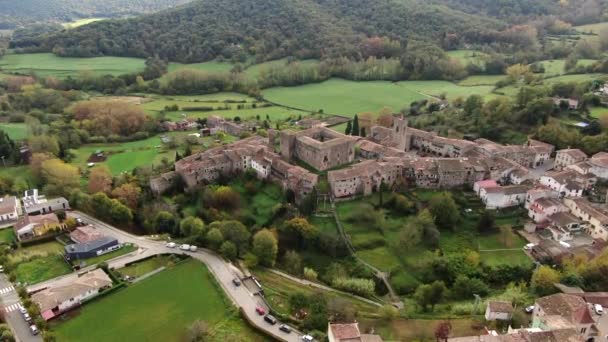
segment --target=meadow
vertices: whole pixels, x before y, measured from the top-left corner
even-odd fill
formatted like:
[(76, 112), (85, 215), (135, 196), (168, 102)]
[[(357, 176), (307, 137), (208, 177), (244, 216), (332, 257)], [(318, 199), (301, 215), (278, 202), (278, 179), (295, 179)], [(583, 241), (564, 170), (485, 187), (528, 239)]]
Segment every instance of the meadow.
[[(565, 65), (565, 59), (557, 59), (555, 60), (548, 60), (537, 62), (542, 64), (545, 69), (545, 73), (543, 75), (547, 77), (552, 76), (556, 76), (566, 74), (564, 69)], [(597, 60), (589, 59), (579, 59), (577, 66), (587, 66), (593, 64)]]
[(162, 267), (166, 267), (170, 265), (174, 259), (170, 256), (166, 255), (159, 255), (130, 265), (125, 267), (118, 270), (118, 272), (124, 276), (139, 277), (156, 270)]
[(249, 328), (229, 306), (227, 299), (206, 267), (198, 261), (190, 260), (176, 265), (160, 273), (112, 294), (83, 306), (79, 315), (57, 325), (52, 328), (59, 341), (83, 341), (87, 340), (98, 341), (182, 341), (185, 337), (186, 328), (195, 320), (203, 320), (208, 323), (210, 330), (209, 341), (245, 340), (252, 341), (262, 341), (263, 339)]
[(602, 107), (593, 107), (589, 108), (590, 112), (590, 116), (593, 118), (600, 119), (604, 117), (608, 117), (608, 108)]
[(17, 281), (24, 283), (33, 284), (66, 274), (72, 271), (71, 267), (66, 263), (61, 255), (63, 252), (63, 245), (55, 241), (19, 248), (9, 255), (8, 259), (11, 264), (16, 264), (15, 271)]
[(13, 140), (22, 140), (26, 139), (28, 135), (28, 131), (27, 126), (23, 123), (0, 123), (0, 130), (2, 130), (7, 133), (9, 137)]
[(90, 24), (91, 23), (107, 19), (105, 18), (84, 18), (86, 19), (81, 19), (70, 22), (63, 23), (62, 26), (67, 29), (71, 29)]
[(451, 51), (447, 51), (446, 54), (451, 57), (457, 59), (461, 62), (463, 66), (470, 64), (483, 65), (484, 58), (488, 55), (480, 51), (470, 50), (453, 50)]
[(3, 56), (0, 60), (0, 68), (4, 73), (21, 74), (27, 74), (34, 73), (40, 76), (45, 77), (51, 76), (59, 78), (64, 78), (70, 76), (75, 77), (84, 72), (88, 72), (98, 75), (118, 75), (143, 71), (145, 60), (137, 58), (117, 57), (68, 58), (66, 57), (58, 57), (51, 53), (35, 53), (31, 54), (10, 54)]
[(308, 111), (322, 111), (327, 114), (334, 114), (348, 116), (363, 112), (378, 112), (384, 107), (389, 107), (396, 111), (409, 106), (411, 102), (446, 95), (448, 99), (459, 97), (466, 97), (472, 94), (489, 95), (494, 86), (474, 86), (466, 87), (446, 81), (406, 81), (394, 83), (383, 81), (358, 82), (339, 79), (331, 79), (325, 82), (294, 87), (277, 87), (264, 90), (263, 95), (267, 101)]

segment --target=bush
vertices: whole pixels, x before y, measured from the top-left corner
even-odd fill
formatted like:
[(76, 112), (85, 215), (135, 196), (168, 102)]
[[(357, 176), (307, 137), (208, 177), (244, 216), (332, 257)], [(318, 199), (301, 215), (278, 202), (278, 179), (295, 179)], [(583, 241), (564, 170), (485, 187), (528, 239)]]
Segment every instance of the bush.
[(417, 287), (421, 284), (415, 279), (402, 272), (398, 272), (391, 277), (390, 282), (394, 290), (400, 295), (406, 295), (414, 293)]
[(316, 281), (318, 277), (318, 275), (316, 271), (315, 270), (311, 268), (305, 267), (304, 270), (304, 278), (310, 281)]

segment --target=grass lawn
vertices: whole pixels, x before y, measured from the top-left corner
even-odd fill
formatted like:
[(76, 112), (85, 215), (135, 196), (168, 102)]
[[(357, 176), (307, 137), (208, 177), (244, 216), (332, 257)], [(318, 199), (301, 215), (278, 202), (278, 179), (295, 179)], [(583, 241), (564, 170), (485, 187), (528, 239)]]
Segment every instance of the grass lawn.
[(45, 257), (51, 255), (62, 254), (64, 251), (64, 247), (59, 242), (55, 241), (48, 242), (42, 243), (26, 247), (20, 248), (10, 253), (8, 257), (10, 262), (14, 262), (17, 263), (29, 258), (38, 256)]
[(241, 194), (242, 202), (242, 206), (241, 211), (245, 211), (254, 217), (255, 221), (258, 226), (263, 226), (269, 223), (273, 216), (273, 208), (278, 204), (280, 204), (283, 198), (283, 191), (279, 185), (272, 183), (266, 183), (256, 180), (250, 181), (255, 183), (256, 191), (253, 193), (248, 192), (242, 180), (238, 180), (232, 184), (233, 189), (234, 189)]
[[(544, 67), (545, 71), (544, 75), (547, 76), (563, 75), (565, 72), (564, 68), (565, 64), (565, 59), (558, 59), (556, 60), (550, 60), (540, 61)], [(578, 61), (578, 66), (587, 66), (593, 64), (597, 60), (589, 59), (582, 59)]]
[(97, 75), (118, 75), (140, 71), (144, 70), (144, 59), (121, 57), (106, 57), (78, 58), (58, 57), (51, 53), (37, 53), (33, 54), (12, 54), (6, 55), (0, 59), (0, 67), (4, 72), (25, 74), (33, 72), (42, 77), (52, 76), (62, 78), (69, 76), (75, 77), (81, 72), (85, 71), (93, 73)]
[(61, 255), (56, 254), (44, 257), (37, 257), (27, 262), (20, 262), (15, 269), (16, 278), (18, 282), (32, 284), (38, 283), (50, 279), (72, 272), (72, 268), (67, 264)]
[(0, 130), (2, 130), (8, 134), (11, 139), (16, 140), (22, 140), (26, 139), (28, 134), (27, 130), (27, 126), (23, 123), (3, 123), (1, 124), (0, 125)]
[(170, 256), (164, 255), (160, 255), (133, 264), (118, 270), (122, 275), (127, 275), (133, 277), (139, 277), (146, 274), (151, 272), (159, 268), (164, 266), (168, 266), (173, 260)]
[(378, 112), (384, 107), (389, 107), (396, 111), (408, 106), (414, 101), (445, 94), (450, 98), (461, 96), (465, 97), (471, 94), (478, 94), (485, 95), (490, 93), (493, 88), (492, 86), (485, 86), (463, 87), (453, 83), (444, 81), (407, 81), (395, 83), (380, 81), (358, 82), (339, 79), (332, 79), (321, 83), (292, 87), (277, 87), (264, 90), (263, 95), (268, 101), (309, 111), (323, 111), (328, 114), (337, 114), (347, 116), (353, 116), (357, 113), (366, 112)]
[(608, 108), (602, 107), (591, 107), (590, 110), (590, 116), (593, 118), (600, 119), (600, 118), (608, 116)]
[(506, 75), (476, 75), (474, 76), (470, 76), (466, 78), (458, 83), (461, 86), (478, 86), (485, 85), (494, 86), (498, 82), (506, 78)]
[(119, 249), (109, 253), (94, 257), (82, 260), (80, 261), (86, 264), (85, 266), (95, 265), (114, 258), (130, 253), (138, 249), (136, 245), (128, 244), (130, 245), (125, 245)]
[(197, 119), (200, 118), (206, 118), (210, 116), (217, 116), (229, 119), (232, 119), (237, 116), (244, 120), (250, 119), (254, 119), (259, 115), (262, 120), (269, 116), (271, 122), (286, 120), (291, 119), (295, 119), (300, 115), (304, 116), (308, 114), (307, 112), (289, 109), (278, 106), (272, 106), (268, 107), (262, 107), (254, 108), (238, 109), (218, 110), (202, 112), (200, 111), (191, 111), (185, 112), (181, 111), (175, 112), (167, 112), (165, 118), (175, 121), (183, 119), (183, 113), (189, 118)]
[(208, 61), (210, 62), (196, 63), (190, 64), (174, 63), (170, 63), (168, 67), (168, 71), (171, 72), (178, 70), (186, 69), (201, 70), (211, 72), (228, 72), (233, 68), (233, 64), (226, 62)]
[(215, 280), (205, 266), (198, 261), (190, 260), (175, 266), (145, 280), (84, 306), (78, 316), (59, 324), (52, 329), (60, 341), (182, 341), (185, 337), (186, 329), (194, 320), (201, 319), (209, 324), (212, 341), (259, 341), (264, 340), (249, 328), (228, 305), (223, 292), (214, 284)]
[(24, 179), (29, 184), (32, 186), (36, 185), (34, 183), (33, 176), (30, 169), (28, 165), (24, 165), (22, 166), (0, 167), (0, 176), (10, 178), (14, 180), (20, 178)]
[(472, 50), (455, 50), (446, 52), (447, 55), (453, 58), (457, 59), (461, 62), (463, 66), (470, 64), (483, 65), (483, 58), (488, 55), (480, 51)]
[(3, 228), (0, 232), (0, 244), (8, 244), (12, 243), (15, 239), (15, 235), (13, 227), (12, 226), (7, 228)]
[[(287, 58), (282, 58), (284, 59), (280, 59), (252, 65), (245, 70), (245, 72), (250, 79), (256, 79), (260, 75), (263, 70), (268, 70), (275, 67), (284, 67), (287, 63)], [(298, 61), (299, 65), (304, 66), (317, 64), (320, 62), (315, 59), (307, 59), (309, 60)]]
[(314, 216), (310, 219), (310, 223), (317, 227), (319, 231), (325, 233), (338, 234), (337, 231), (337, 227), (335, 221), (333, 217), (318, 217)]

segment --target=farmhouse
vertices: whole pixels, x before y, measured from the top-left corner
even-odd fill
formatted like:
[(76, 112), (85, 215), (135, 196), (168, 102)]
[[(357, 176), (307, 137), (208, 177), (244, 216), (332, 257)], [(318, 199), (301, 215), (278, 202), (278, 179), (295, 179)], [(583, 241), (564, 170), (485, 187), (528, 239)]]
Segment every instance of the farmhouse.
[(569, 98), (565, 98), (555, 97), (553, 98), (554, 106), (558, 108), (563, 107), (565, 107), (570, 110), (577, 110), (579, 107), (579, 101), (575, 99)]
[(21, 208), (20, 201), (14, 196), (7, 196), (0, 199), (0, 222), (5, 222), (17, 220), (20, 212), (21, 212)]
[(19, 219), (14, 226), (15, 233), (19, 241), (31, 239), (35, 237), (44, 235), (54, 230), (59, 230), (63, 228), (63, 226), (55, 214), (52, 213), (48, 214), (38, 215), (34, 216), (26, 215)]
[(485, 320), (490, 321), (500, 320), (507, 321), (511, 319), (514, 309), (510, 302), (496, 301), (488, 301), (485, 313)]
[(108, 253), (115, 250), (120, 248), (121, 246), (115, 238), (107, 236), (103, 236), (94, 240), (82, 243), (71, 244), (64, 247), (66, 259), (72, 261), (81, 259), (85, 259)]
[(48, 288), (36, 293), (32, 294), (31, 299), (40, 308), (41, 316), (47, 321), (75, 307), (79, 306), (85, 301), (93, 297), (104, 289), (111, 287), (113, 282), (105, 272), (101, 269), (97, 269), (86, 273), (78, 278), (71, 284), (57, 286)]
[(555, 160), (554, 167), (556, 170), (560, 170), (570, 165), (585, 161), (587, 159), (587, 155), (579, 149), (563, 149), (557, 151)]

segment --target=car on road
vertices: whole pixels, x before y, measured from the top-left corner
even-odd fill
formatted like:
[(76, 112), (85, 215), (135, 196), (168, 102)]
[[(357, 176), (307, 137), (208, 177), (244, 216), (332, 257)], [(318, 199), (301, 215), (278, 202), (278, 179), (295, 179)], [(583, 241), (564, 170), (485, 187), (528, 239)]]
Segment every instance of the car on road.
[(265, 321), (272, 325), (275, 325), (277, 322), (276, 318), (273, 316), (269, 314), (270, 315), (266, 315), (264, 318)]
[(280, 330), (288, 334), (292, 332), (291, 327), (289, 327), (289, 326), (285, 324), (281, 324), (279, 327), (279, 331)]
[(234, 279), (232, 281), (234, 285), (238, 287), (239, 285), (240, 287), (241, 283), (240, 279), (236, 278), (232, 278)]
[(168, 242), (166, 245), (166, 247), (170, 248), (174, 248), (176, 247), (176, 243), (174, 242)]
[(186, 244), (182, 244), (180, 247), (181, 250), (189, 251), (190, 249), (190, 245)]
[(34, 335), (38, 335), (39, 331), (36, 325), (31, 325), (30, 328), (31, 333)]
[(77, 225), (79, 226), (83, 226), (85, 225), (84, 221), (80, 218), (76, 218)]
[(27, 310), (22, 306), (20, 304), (19, 309), (20, 313), (23, 315), (27, 314)]
[(0, 266), (0, 273), (3, 272), (4, 272), (4, 268), (1, 264)]
[(24, 315), (23, 313), (23, 317), (26, 322), (28, 322), (28, 323), (32, 321), (32, 319), (28, 313), (25, 313)]
[(526, 250), (531, 250), (537, 245), (533, 243), (529, 243), (527, 244), (523, 247), (525, 251)]
[(196, 252), (198, 248), (197, 246), (191, 245), (190, 247), (190, 251), (192, 252)]
[(306, 342), (310, 342), (314, 341), (314, 338), (312, 336), (308, 335), (305, 335), (301, 337), (302, 341)]
[(594, 304), (594, 311), (597, 313), (595, 314), (602, 315), (604, 311), (603, 309), (603, 306), (599, 304)]
[(535, 307), (534, 305), (530, 305), (532, 306), (528, 306), (525, 308), (525, 312), (528, 313), (532, 313), (534, 311)]
[(255, 310), (256, 310), (256, 312), (260, 315), (264, 315), (266, 312), (264, 308), (260, 306), (257, 306)]

